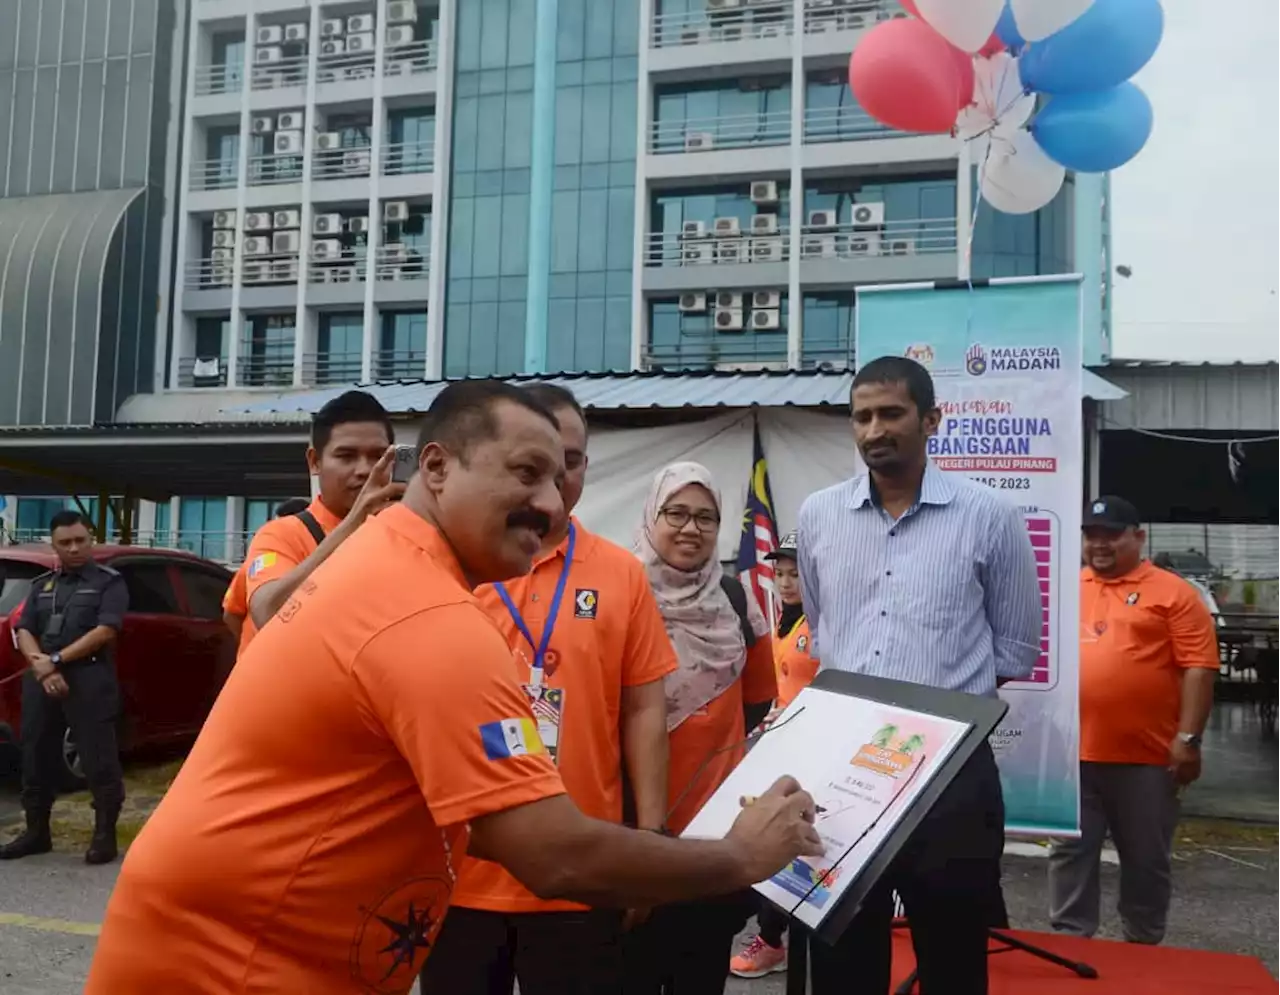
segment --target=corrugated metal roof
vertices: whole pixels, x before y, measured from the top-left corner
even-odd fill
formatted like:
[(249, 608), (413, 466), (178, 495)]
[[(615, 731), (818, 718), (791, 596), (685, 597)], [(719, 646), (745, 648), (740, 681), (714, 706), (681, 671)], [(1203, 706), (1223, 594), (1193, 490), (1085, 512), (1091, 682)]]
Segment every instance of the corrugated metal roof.
[(1280, 393), (1276, 364), (1214, 364), (1127, 363), (1113, 365), (1107, 369), (1107, 377), (1127, 391), (1129, 397), (1108, 406), (1104, 428), (1136, 428), (1150, 430), (1195, 430), (1261, 432), (1274, 431), (1279, 427)]

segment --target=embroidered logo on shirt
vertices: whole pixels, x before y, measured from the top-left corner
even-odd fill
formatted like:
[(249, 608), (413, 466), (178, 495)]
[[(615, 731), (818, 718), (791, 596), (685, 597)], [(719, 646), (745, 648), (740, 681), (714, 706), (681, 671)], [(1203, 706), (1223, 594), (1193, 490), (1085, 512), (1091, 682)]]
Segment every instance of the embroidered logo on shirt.
[(48, 580), (45, 584), (42, 590), (46, 593), (52, 591), (55, 586), (55, 580)]
[(575, 617), (583, 619), (595, 619), (597, 615), (598, 601), (598, 592), (593, 589), (577, 589), (575, 596)]
[(1132, 592), (1126, 599), (1126, 604), (1133, 607), (1139, 600), (1139, 592)]
[(486, 756), (493, 761), (528, 755), (544, 754), (546, 750), (537, 729), (536, 721), (531, 718), (509, 718), (498, 721), (482, 724), (479, 730)]
[(248, 578), (252, 579), (262, 572), (275, 564), (277, 560), (277, 555), (271, 552), (261, 554), (252, 561), (247, 573)]
[(797, 640), (797, 649), (802, 652), (807, 651), (808, 637), (802, 635)]

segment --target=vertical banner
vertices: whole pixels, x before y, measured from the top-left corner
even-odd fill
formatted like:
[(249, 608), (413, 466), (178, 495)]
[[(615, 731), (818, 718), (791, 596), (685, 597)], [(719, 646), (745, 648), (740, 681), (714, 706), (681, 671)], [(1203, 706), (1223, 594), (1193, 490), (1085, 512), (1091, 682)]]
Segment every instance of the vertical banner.
[(929, 444), (929, 455), (940, 469), (963, 475), (995, 490), (1022, 510), (1036, 558), (1043, 612), (1040, 657), (1029, 680), (1007, 684), (1000, 692), (1011, 710), (990, 739), (1001, 768), (1008, 832), (1034, 835), (1075, 833), (1079, 827), (1078, 744), (1079, 537), (1083, 484), (1081, 404), (1081, 277), (1075, 276), (995, 280), (983, 285), (938, 288), (931, 285), (860, 287), (857, 291), (857, 360), (860, 365), (883, 355), (908, 356), (931, 370), (942, 415), (938, 431)]

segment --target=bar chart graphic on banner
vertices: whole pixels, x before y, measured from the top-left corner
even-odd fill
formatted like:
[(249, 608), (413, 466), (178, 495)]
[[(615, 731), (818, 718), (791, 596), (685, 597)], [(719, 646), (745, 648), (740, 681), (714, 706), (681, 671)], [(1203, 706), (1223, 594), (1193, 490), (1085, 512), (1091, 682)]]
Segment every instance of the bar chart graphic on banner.
[(1053, 651), (1054, 637), (1058, 635), (1058, 593), (1057, 576), (1060, 539), (1056, 516), (1049, 510), (1039, 509), (1026, 514), (1026, 526), (1035, 556), (1043, 615), (1042, 628), (1040, 636), (1040, 655), (1031, 676), (1018, 684), (1030, 690), (1048, 690), (1057, 685), (1056, 659)]

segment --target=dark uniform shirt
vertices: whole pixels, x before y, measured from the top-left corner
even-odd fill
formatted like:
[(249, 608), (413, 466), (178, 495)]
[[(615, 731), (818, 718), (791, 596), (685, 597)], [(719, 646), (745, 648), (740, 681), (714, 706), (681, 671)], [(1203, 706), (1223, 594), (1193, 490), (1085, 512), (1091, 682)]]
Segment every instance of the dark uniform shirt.
[[(128, 593), (123, 577), (114, 569), (90, 560), (78, 571), (54, 570), (35, 578), (17, 627), (27, 631), (37, 638), (44, 653), (50, 655), (67, 647), (98, 626), (108, 626), (119, 632), (128, 606)], [(114, 643), (109, 643), (92, 657), (74, 663), (95, 661), (111, 663)], [(61, 615), (60, 626), (55, 620)]]

